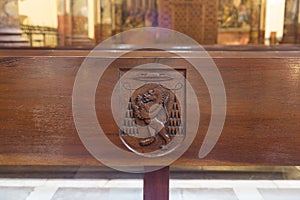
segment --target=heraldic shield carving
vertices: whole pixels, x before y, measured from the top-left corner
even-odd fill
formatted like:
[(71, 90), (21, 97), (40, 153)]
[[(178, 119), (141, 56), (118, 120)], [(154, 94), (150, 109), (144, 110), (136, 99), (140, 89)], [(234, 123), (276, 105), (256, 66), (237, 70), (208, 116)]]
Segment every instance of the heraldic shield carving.
[(165, 155), (178, 147), (185, 137), (185, 113), (184, 109), (185, 101), (185, 82), (184, 71), (169, 69), (157, 69), (137, 70), (139, 69), (126, 72), (121, 72), (121, 77), (123, 73), (120, 86), (122, 97), (120, 105), (122, 107), (119, 121), (120, 137), (125, 146), (135, 153), (145, 156), (151, 157)]

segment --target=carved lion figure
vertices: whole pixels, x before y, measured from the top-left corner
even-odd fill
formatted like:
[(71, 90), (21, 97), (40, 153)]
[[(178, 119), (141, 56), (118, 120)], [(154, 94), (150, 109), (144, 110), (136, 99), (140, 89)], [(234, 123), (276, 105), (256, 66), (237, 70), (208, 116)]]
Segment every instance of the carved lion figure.
[(140, 126), (147, 126), (153, 130), (149, 130), (149, 137), (144, 138), (140, 139), (140, 146), (146, 146), (154, 143), (158, 134), (166, 145), (170, 142), (170, 136), (166, 129), (166, 125), (169, 120), (170, 109), (172, 105), (171, 106), (170, 98), (175, 95), (168, 89), (160, 85), (156, 84), (151, 84), (146, 88), (142, 88), (141, 91), (134, 95), (133, 102), (133, 110), (136, 124)]

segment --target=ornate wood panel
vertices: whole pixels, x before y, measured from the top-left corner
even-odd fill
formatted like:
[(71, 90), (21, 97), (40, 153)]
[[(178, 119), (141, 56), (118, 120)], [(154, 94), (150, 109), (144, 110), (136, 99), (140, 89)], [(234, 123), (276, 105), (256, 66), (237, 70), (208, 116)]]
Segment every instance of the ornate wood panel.
[(185, 121), (185, 110), (181, 103), (185, 104), (185, 77), (186, 71), (181, 69), (177, 70), (160, 68), (140, 68), (130, 70), (121, 68), (120, 73), (121, 83), (120, 87), (119, 102), (120, 107), (117, 112), (124, 113), (120, 115), (120, 135), (121, 139), (125, 145), (134, 152), (146, 156), (152, 156), (166, 154), (181, 144), (185, 137), (185, 127), (183, 122)]
[[(198, 97), (201, 117), (197, 135), (193, 143), (184, 155), (172, 165), (300, 165), (299, 145), (300, 141), (300, 92), (300, 73), (298, 52), (281, 51), (277, 52), (255, 51), (248, 52), (222, 51), (210, 52), (219, 69), (224, 81), (227, 94), (227, 114), (224, 128), (217, 144), (211, 153), (204, 159), (198, 159), (198, 153), (209, 124), (211, 114), (209, 93), (204, 82), (201, 77), (184, 59), (161, 52), (140, 51), (125, 56), (115, 61), (109, 69), (105, 71), (103, 77), (99, 83), (95, 100), (97, 115), (102, 127), (109, 138), (115, 145), (127, 150), (120, 138), (119, 130), (114, 121), (111, 112), (111, 95), (115, 84), (119, 78), (120, 68), (131, 68), (137, 65), (159, 61), (176, 69), (185, 70), (187, 79), (195, 90)], [(81, 142), (75, 128), (72, 113), (72, 92), (75, 76), (81, 63), (87, 54), (87, 51), (7, 50), (0, 50), (0, 139), (0, 161), (2, 165), (97, 165), (101, 164), (89, 154)], [(192, 51), (185, 54), (190, 57), (194, 56)], [(107, 52), (108, 57), (114, 52)], [(140, 89), (142, 95), (146, 92)]]
[(173, 3), (172, 16), (172, 29), (176, 30), (180, 32), (188, 35), (200, 43), (203, 44), (205, 37), (205, 7), (202, 3), (189, 1), (174, 1)]
[(171, 28), (178, 31), (186, 34), (194, 39), (201, 44), (217, 44), (217, 15), (218, 11), (217, 6), (218, 4), (216, 0), (210, 1), (212, 0), (188, 0), (190, 1), (182, 0), (158, 0), (159, 20), (159, 27)]

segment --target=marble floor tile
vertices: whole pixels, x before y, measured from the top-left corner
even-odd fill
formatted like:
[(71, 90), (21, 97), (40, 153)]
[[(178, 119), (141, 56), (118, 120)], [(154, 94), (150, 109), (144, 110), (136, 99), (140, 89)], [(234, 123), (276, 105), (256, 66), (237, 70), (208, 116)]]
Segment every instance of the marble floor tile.
[(58, 187), (52, 186), (54, 187), (46, 187), (43, 186), (39, 187), (35, 187), (34, 189), (26, 199), (27, 200), (51, 200), (56, 191), (57, 191)]
[(119, 199), (126, 200), (139, 200), (143, 199), (143, 196), (142, 189), (138, 189), (128, 188), (124, 189), (118, 188), (87, 188), (59, 188), (51, 200), (121, 200)]
[(51, 180), (47, 180), (44, 185), (48, 187), (52, 187), (54, 186), (58, 187), (77, 188), (90, 188), (103, 187), (107, 184), (109, 180), (103, 179), (104, 180), (78, 179), (49, 179)]
[(142, 188), (143, 186), (143, 180), (141, 179), (135, 179), (127, 180), (121, 179), (123, 180), (117, 179), (113, 179), (115, 180), (108, 180), (106, 184), (103, 186), (106, 188)]
[(2, 181), (0, 183), (0, 188), (1, 186), (14, 187), (36, 187), (44, 185), (46, 183), (47, 179), (23, 179), (14, 178), (10, 179), (1, 179)]
[(59, 188), (56, 192), (51, 200), (106, 200), (108, 199), (108, 195), (109, 189), (97, 188)]
[(264, 200), (300, 200), (300, 188), (298, 189), (258, 189), (258, 190), (261, 194), (263, 196)]
[(26, 199), (33, 190), (35, 188), (29, 187), (0, 187), (0, 199), (3, 200), (26, 200)]
[(110, 188), (109, 190), (109, 194), (107, 200), (142, 200), (143, 198), (143, 192), (142, 188)]
[[(143, 200), (143, 179), (0, 179), (0, 200), (95, 200)], [(262, 180), (196, 180), (194, 179), (190, 180), (170, 179), (170, 200), (196, 200), (200, 199), (215, 200), (300, 200), (300, 181), (292, 180), (278, 180), (274, 181)]]
[(183, 197), (183, 189), (174, 188), (170, 190), (170, 200), (184, 200)]
[(246, 187), (242, 185), (242, 186), (237, 187), (237, 186), (233, 188), (234, 191), (236, 195), (239, 200), (264, 200), (260, 193), (259, 192), (255, 187)]
[(284, 181), (273, 181), (277, 188), (281, 188), (285, 189), (286, 188), (300, 188), (300, 181), (298, 180), (286, 180)]
[(233, 190), (231, 189), (182, 189), (182, 200), (197, 200), (201, 199), (214, 200), (238, 200)]

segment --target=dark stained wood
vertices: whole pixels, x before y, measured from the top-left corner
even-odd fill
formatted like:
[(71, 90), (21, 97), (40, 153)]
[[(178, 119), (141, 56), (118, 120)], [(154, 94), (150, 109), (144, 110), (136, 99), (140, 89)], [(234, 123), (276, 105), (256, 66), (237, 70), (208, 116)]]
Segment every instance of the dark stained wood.
[(169, 175), (170, 177), (169, 167), (165, 167), (156, 171), (150, 172), (144, 174), (144, 188), (143, 186), (144, 194), (144, 200), (169, 200)]
[[(118, 79), (118, 69), (126, 67), (130, 68), (140, 64), (158, 61), (178, 69), (186, 69), (186, 76), (194, 88), (198, 97), (201, 114), (200, 125), (196, 138), (191, 146), (183, 156), (172, 165), (300, 165), (300, 63), (299, 52), (291, 51), (261, 51), (257, 52), (217, 51), (210, 53), (218, 67), (223, 78), (227, 94), (227, 116), (222, 134), (217, 144), (211, 153), (204, 159), (198, 159), (198, 153), (210, 121), (210, 100), (208, 91), (203, 80), (184, 59), (161, 52), (137, 52), (119, 59), (106, 71), (98, 87), (96, 97), (96, 107), (98, 118), (109, 138), (118, 146), (125, 149), (119, 137), (118, 129), (112, 118), (110, 103), (111, 92)], [(72, 92), (75, 76), (88, 51), (46, 50), (0, 50), (0, 165), (102, 165), (91, 156), (80, 141), (74, 125), (72, 113)], [(194, 52), (186, 52), (186, 56), (193, 57)], [(114, 56), (113, 52), (107, 52), (107, 56)]]
[[(175, 129), (176, 125), (176, 121), (181, 121), (180, 114), (176, 115), (175, 106), (177, 106), (177, 112), (181, 111), (180, 104), (175, 99), (175, 94), (169, 89), (159, 84), (155, 83), (148, 83), (134, 91), (128, 103), (127, 110), (128, 114), (124, 120), (123, 120), (126, 125), (126, 129), (122, 131), (122, 137), (126, 143), (132, 148), (137, 151), (141, 153), (147, 152), (151, 152), (159, 150), (164, 146), (168, 145), (172, 141), (174, 141), (175, 135), (179, 135), (179, 128)], [(158, 126), (162, 129), (160, 131), (154, 134), (145, 136), (144, 138), (136, 137), (136, 135), (139, 131), (138, 125), (142, 127), (150, 124), (151, 122), (153, 126)], [(159, 116), (163, 112), (166, 114), (163, 116)], [(161, 121), (155, 123), (154, 119)], [(160, 105), (153, 109), (154, 105)], [(153, 114), (150, 117), (150, 111)], [(181, 144), (179, 140), (178, 145)], [(150, 110), (152, 105), (152, 111)], [(169, 117), (171, 115), (172, 119)]]

